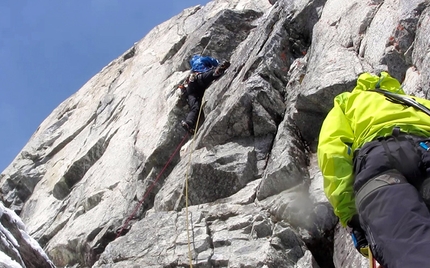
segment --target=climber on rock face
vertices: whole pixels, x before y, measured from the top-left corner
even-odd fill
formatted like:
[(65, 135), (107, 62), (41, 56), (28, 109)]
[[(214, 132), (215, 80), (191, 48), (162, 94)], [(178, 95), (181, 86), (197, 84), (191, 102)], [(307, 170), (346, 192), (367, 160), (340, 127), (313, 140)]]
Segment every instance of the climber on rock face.
[(181, 124), (184, 129), (191, 134), (194, 134), (200, 108), (202, 104), (202, 100), (206, 89), (210, 86), (213, 81), (219, 79), (230, 65), (229, 61), (225, 61), (219, 65), (219, 61), (211, 57), (196, 55), (190, 60), (191, 68), (191, 72), (184, 84), (180, 85), (181, 89), (187, 97), (187, 101), (190, 109), (186, 119), (181, 121)]
[(352, 92), (344, 92), (334, 98), (334, 106), (324, 121), (320, 133), (318, 147), (318, 162), (324, 178), (324, 191), (342, 225), (349, 228), (356, 249), (367, 257), (369, 248), (377, 261), (385, 268), (430, 267), (430, 213), (427, 207), (430, 203), (430, 109), (430, 100), (405, 95), (399, 82), (384, 71), (379, 76), (366, 73), (360, 75)]

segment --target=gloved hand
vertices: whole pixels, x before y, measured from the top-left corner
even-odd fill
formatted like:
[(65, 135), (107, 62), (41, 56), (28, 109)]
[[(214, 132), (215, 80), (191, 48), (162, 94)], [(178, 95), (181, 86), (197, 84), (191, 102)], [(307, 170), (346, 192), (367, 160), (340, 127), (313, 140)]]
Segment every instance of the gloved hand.
[(354, 245), (354, 246), (360, 254), (367, 258), (369, 255), (369, 249), (368, 242), (366, 238), (364, 230), (360, 227), (359, 217), (356, 213), (348, 223), (348, 225), (351, 229), (350, 232)]
[(185, 96), (186, 92), (186, 88), (185, 86), (181, 84), (182, 85), (179, 85), (176, 91), (176, 96), (180, 99)]

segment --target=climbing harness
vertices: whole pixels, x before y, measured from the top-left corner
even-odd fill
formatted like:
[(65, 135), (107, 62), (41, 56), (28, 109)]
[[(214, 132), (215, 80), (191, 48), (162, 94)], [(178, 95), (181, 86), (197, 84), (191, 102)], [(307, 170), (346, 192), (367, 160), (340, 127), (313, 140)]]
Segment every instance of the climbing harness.
[(144, 195), (135, 208), (131, 214), (127, 219), (120, 230), (117, 234), (116, 238), (118, 238), (126, 227), (132, 218), (134, 217), (138, 210), (141, 206), (146, 198), (152, 190), (156, 184), (158, 180), (166, 169), (168, 165), (169, 165), (173, 158), (182, 146), (184, 142), (188, 136), (187, 132), (184, 137), (173, 153), (170, 157), (161, 171)]

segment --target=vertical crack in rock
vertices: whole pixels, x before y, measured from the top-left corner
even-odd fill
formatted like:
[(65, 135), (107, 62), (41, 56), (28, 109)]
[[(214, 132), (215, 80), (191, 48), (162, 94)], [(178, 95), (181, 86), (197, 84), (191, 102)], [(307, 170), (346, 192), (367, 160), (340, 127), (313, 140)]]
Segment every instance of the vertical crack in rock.
[(321, 236), (317, 233), (313, 233), (308, 239), (304, 239), (304, 241), (309, 250), (311, 251), (313, 256), (317, 262), (321, 267), (330, 268), (336, 268), (333, 262), (333, 258), (334, 244), (333, 245), (334, 230), (328, 230)]
[[(285, 90), (286, 84), (287, 86), (287, 81), (276, 72), (266, 72), (269, 71), (269, 68), (265, 68), (262, 72), (257, 74), (262, 78), (262, 79), (266, 81), (277, 91), (281, 94), (282, 99), (284, 99), (286, 94)], [(279, 113), (283, 114), (283, 111)]]
[[(134, 219), (140, 219), (143, 214), (154, 205), (154, 200), (156, 195), (163, 185), (166, 178), (169, 176), (173, 169), (180, 160), (179, 152), (175, 152), (181, 141), (184, 137), (178, 126), (174, 124), (167, 124), (167, 130), (162, 133), (165, 134), (161, 137), (159, 143), (151, 155), (148, 156), (145, 161), (141, 171), (136, 180), (141, 183), (136, 192), (135, 200), (134, 201), (141, 204), (138, 213), (134, 217)], [(173, 122), (178, 122), (178, 118), (174, 110), (169, 115), (168, 121)]]
[(263, 49), (266, 45), (270, 39), (274, 30), (276, 24), (279, 20), (280, 11), (277, 10), (276, 13), (271, 16), (271, 20), (269, 22), (265, 22), (266, 24), (266, 28), (265, 26), (266, 31), (265, 35), (266, 37), (259, 47), (256, 54), (259, 54)]
[(110, 92), (115, 89), (119, 87), (122, 83), (118, 85), (118, 81), (120, 76), (121, 76), (123, 72), (124, 66), (122, 66), (122, 67), (118, 69), (117, 75), (115, 77), (110, 83), (108, 88), (108, 92)]
[(255, 72), (259, 66), (260, 66), (263, 61), (263, 58), (261, 57), (259, 57), (254, 60), (254, 61), (246, 71), (247, 72), (243, 75), (242, 82), (244, 82), (250, 78)]
[(187, 39), (186, 35), (185, 37), (184, 35), (180, 40), (175, 43), (171, 48), (160, 62), (160, 64), (164, 64), (167, 60), (171, 59), (182, 47), (185, 43)]
[(411, 10), (408, 10), (407, 3), (400, 11), (409, 11), (412, 15), (405, 17), (407, 18), (401, 17), (397, 25), (388, 40), (386, 45), (387, 49), (385, 54), (381, 60), (381, 64), (386, 65), (390, 74), (403, 82), (407, 70), (413, 62), (412, 57), (412, 46), (414, 42), (420, 16), (428, 4), (422, 2)]
[(360, 49), (362, 45), (363, 38), (369, 27), (374, 17), (377, 12), (377, 10), (381, 7), (382, 3), (379, 3), (377, 8), (373, 9), (370, 9), (369, 11), (362, 22), (359, 28), (359, 32), (358, 33), (360, 37), (359, 36), (358, 42), (355, 46), (355, 51), (357, 55), (358, 56), (363, 57), (364, 51), (363, 49), (363, 52), (360, 52)]
[[(252, 125), (254, 141), (254, 146), (256, 151), (257, 159), (258, 173), (260, 178), (267, 166), (268, 160), (268, 156), (271, 152), (279, 125), (282, 120), (281, 113), (285, 108), (283, 105), (281, 98), (270, 95), (275, 92), (272, 90), (267, 90), (265, 86), (252, 88), (254, 96), (252, 107)], [(280, 99), (280, 101), (276, 103), (276, 99)]]
[[(94, 124), (102, 125), (104, 130), (105, 129), (109, 129), (112, 123), (116, 121), (119, 117), (121, 113), (124, 108), (124, 104), (126, 97), (121, 98), (112, 108), (111, 105), (113, 101), (115, 97), (111, 96), (106, 96), (106, 102), (102, 101), (99, 104), (98, 110), (97, 111), (97, 115), (94, 119)], [(101, 118), (101, 122), (97, 122), (97, 121), (100, 116)], [(106, 114), (101, 115), (104, 110)]]
[[(364, 22), (360, 29), (359, 33), (361, 33), (364, 35), (367, 31), (372, 23), (373, 19), (374, 21), (375, 16), (384, 3), (384, 1), (383, 0), (378, 3), (376, 8), (368, 13)], [(366, 46), (364, 45), (360, 42), (360, 44), (357, 48), (358, 50), (358, 55), (363, 58), (366, 52)]]
[[(64, 221), (58, 224), (59, 223), (55, 223), (55, 228), (51, 229), (50, 227), (46, 228), (50, 230), (49, 232), (45, 232), (38, 240), (39, 244), (43, 247), (45, 247), (51, 239), (63, 229), (66, 225), (68, 221), (69, 220), (64, 220)], [(67, 205), (63, 205), (61, 210), (56, 213), (56, 216), (60, 215), (65, 210), (66, 206)], [(50, 219), (50, 222), (49, 222), (45, 224), (51, 226), (55, 220), (55, 217), (54, 219)], [(36, 230), (36, 232), (38, 231), (40, 230)]]

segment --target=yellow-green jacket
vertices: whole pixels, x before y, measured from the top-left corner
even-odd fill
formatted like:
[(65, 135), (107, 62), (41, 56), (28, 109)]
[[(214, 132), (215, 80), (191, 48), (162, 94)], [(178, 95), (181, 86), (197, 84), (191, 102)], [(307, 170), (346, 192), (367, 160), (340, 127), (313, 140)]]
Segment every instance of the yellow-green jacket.
[[(361, 74), (358, 78), (356, 87), (350, 92), (344, 92), (335, 97), (334, 106), (325, 119), (321, 128), (317, 153), (319, 166), (324, 178), (324, 191), (336, 214), (344, 227), (356, 212), (353, 189), (354, 176), (353, 171), (353, 152), (367, 142), (371, 141), (378, 137), (390, 135), (395, 126), (399, 127), (402, 131), (417, 135), (430, 136), (430, 117), (418, 109), (394, 103), (385, 99), (382, 94), (368, 90), (374, 89), (378, 83), (381, 89), (400, 94), (405, 94), (399, 82), (384, 71), (379, 77), (368, 73)], [(430, 101), (425, 99), (413, 97), (416, 101), (430, 108)]]

